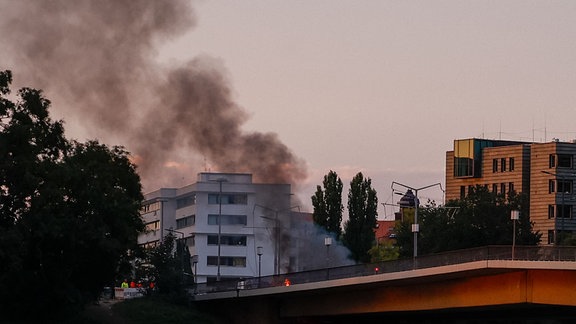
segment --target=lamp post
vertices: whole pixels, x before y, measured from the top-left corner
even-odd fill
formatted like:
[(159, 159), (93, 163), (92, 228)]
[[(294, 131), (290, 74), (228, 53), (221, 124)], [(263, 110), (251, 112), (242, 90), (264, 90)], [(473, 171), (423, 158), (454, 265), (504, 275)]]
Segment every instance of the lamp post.
[(268, 207), (263, 205), (255, 204), (254, 207), (253, 214), (257, 206), (258, 207), (270, 211), (274, 213), (274, 218), (263, 216), (259, 216), (262, 218), (274, 221), (274, 275), (278, 275), (280, 266), (279, 267), (280, 259), (279, 251), (280, 237), (280, 232), (279, 219), (278, 217), (280, 212), (287, 211), (296, 208), (300, 209), (300, 206), (295, 206), (279, 210)]
[(217, 240), (218, 238), (217, 253), (217, 276), (216, 280), (220, 282), (221, 276), (221, 271), (220, 273), (221, 265), (221, 228), (222, 206), (222, 184), (223, 182), (227, 182), (228, 180), (224, 178), (217, 178), (219, 179), (213, 180), (211, 180), (219, 183), (218, 205), (219, 203), (218, 225), (218, 233)]
[(198, 255), (193, 255), (191, 259), (194, 267), (194, 282), (197, 283), (197, 265), (199, 257)]
[(391, 187), (392, 190), (394, 190), (394, 184), (414, 191), (415, 199), (415, 205), (414, 222), (412, 225), (412, 231), (414, 236), (414, 240), (413, 257), (416, 258), (418, 254), (417, 253), (418, 245), (417, 247), (418, 234), (419, 230), (418, 217), (418, 207), (419, 203), (418, 196), (418, 191), (426, 189), (431, 187), (438, 186), (442, 189), (441, 183), (437, 183), (422, 187), (418, 188), (415, 188), (393, 181)]
[(520, 212), (517, 210), (512, 210), (511, 213), (511, 219), (513, 223), (512, 250), (512, 260), (514, 260), (515, 256), (515, 251), (516, 231), (516, 222), (518, 221)]
[(261, 258), (263, 254), (263, 248), (262, 246), (258, 246), (257, 248), (258, 262), (259, 262), (258, 267), (258, 276), (260, 282), (261, 274)]
[(330, 237), (325, 237), (324, 242), (325, 245), (327, 250), (327, 258), (326, 256), (327, 262), (327, 268), (331, 267), (330, 266), (330, 261), (329, 248), (332, 243), (332, 238)]

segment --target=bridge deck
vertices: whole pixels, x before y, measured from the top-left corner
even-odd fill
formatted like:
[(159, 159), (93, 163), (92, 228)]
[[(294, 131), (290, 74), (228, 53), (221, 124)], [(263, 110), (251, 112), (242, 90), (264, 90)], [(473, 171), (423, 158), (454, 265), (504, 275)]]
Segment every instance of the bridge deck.
[(237, 316), (229, 320), (235, 323), (268, 323), (285, 322), (289, 319), (316, 318), (320, 317), (389, 314), (401, 312), (444, 311), (452, 312), (459, 309), (500, 309), (509, 310), (521, 307), (569, 307), (569, 311), (574, 313), (576, 302), (576, 262), (564, 258), (557, 260), (511, 260), (487, 258), (482, 260), (428, 267), (350, 277), (329, 279), (318, 281), (305, 282), (296, 276), (295, 284), (288, 286), (248, 287), (252, 289), (238, 289), (199, 294), (194, 299), (201, 305), (214, 309), (226, 309)]

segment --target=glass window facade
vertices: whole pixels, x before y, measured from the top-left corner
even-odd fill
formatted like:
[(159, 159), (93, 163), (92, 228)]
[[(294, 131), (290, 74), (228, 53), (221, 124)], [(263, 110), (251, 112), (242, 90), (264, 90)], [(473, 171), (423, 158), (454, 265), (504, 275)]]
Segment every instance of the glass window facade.
[(179, 229), (187, 227), (192, 226), (195, 224), (195, 215), (190, 215), (192, 216), (189, 216), (182, 218), (176, 220), (176, 228)]
[[(246, 257), (237, 257), (221, 256), (220, 259), (220, 266), (239, 267), (246, 267)], [(218, 264), (218, 257), (216, 256), (208, 256), (207, 259), (207, 265), (210, 266), (217, 266)]]
[(558, 157), (558, 167), (563, 168), (572, 168), (573, 163), (572, 162), (572, 155), (568, 154), (559, 154)]
[[(247, 225), (247, 216), (245, 215), (221, 215), (221, 225)], [(212, 215), (208, 215), (208, 225), (218, 225), (218, 221), (219, 215), (215, 215), (211, 214)]]
[(454, 176), (458, 178), (469, 177), (481, 177), (481, 168), (482, 150), (487, 147), (492, 147), (493, 143), (489, 140), (473, 139), (466, 139), (462, 140), (454, 140)]
[(560, 218), (572, 218), (572, 205), (558, 205), (557, 217)]
[[(247, 203), (247, 194), (222, 194), (221, 197), (221, 203), (224, 204), (233, 204), (246, 205)], [(219, 200), (218, 199), (220, 195), (220, 194), (216, 193), (214, 194), (209, 194), (208, 197), (208, 203), (211, 204), (219, 204)]]
[[(221, 240), (221, 245), (236, 246), (246, 246), (247, 238), (246, 236), (236, 235), (222, 235), (220, 236)], [(208, 235), (207, 240), (207, 244), (210, 245), (217, 245), (218, 243), (218, 236), (216, 235)]]
[(196, 196), (193, 194), (194, 195), (190, 195), (183, 197), (182, 197), (176, 200), (177, 209), (180, 209), (188, 206), (195, 205), (196, 200)]
[(562, 193), (572, 193), (573, 183), (573, 181), (571, 180), (559, 180), (561, 179), (557, 180), (557, 192)]

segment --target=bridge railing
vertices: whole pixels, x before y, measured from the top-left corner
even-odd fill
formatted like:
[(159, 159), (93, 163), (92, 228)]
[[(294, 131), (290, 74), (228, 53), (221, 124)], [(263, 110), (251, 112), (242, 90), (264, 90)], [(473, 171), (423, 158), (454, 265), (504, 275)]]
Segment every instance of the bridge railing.
[(327, 268), (255, 278), (224, 280), (217, 282), (199, 283), (193, 287), (193, 294), (199, 294), (283, 286), (340, 279), (367, 276), (385, 273), (390, 273), (437, 267), (478, 261), (493, 260), (553, 261), (576, 262), (576, 247), (516, 246), (513, 252), (511, 246), (487, 246), (481, 247), (420, 256), (416, 258), (402, 259), (375, 263)]

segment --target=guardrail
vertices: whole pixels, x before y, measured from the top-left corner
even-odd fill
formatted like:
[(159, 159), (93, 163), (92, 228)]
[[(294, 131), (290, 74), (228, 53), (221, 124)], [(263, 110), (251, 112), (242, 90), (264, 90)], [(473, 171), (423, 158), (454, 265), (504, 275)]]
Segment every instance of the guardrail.
[(483, 247), (420, 256), (412, 258), (366, 264), (328, 268), (299, 272), (287, 273), (278, 275), (229, 280), (224, 280), (217, 282), (200, 283), (193, 286), (190, 290), (193, 294), (201, 294), (282, 286), (331, 280), (366, 276), (385, 273), (390, 273), (452, 265), (485, 260), (511, 260), (534, 261), (557, 261), (576, 262), (576, 247), (516, 246), (513, 254), (511, 246), (487, 246)]

